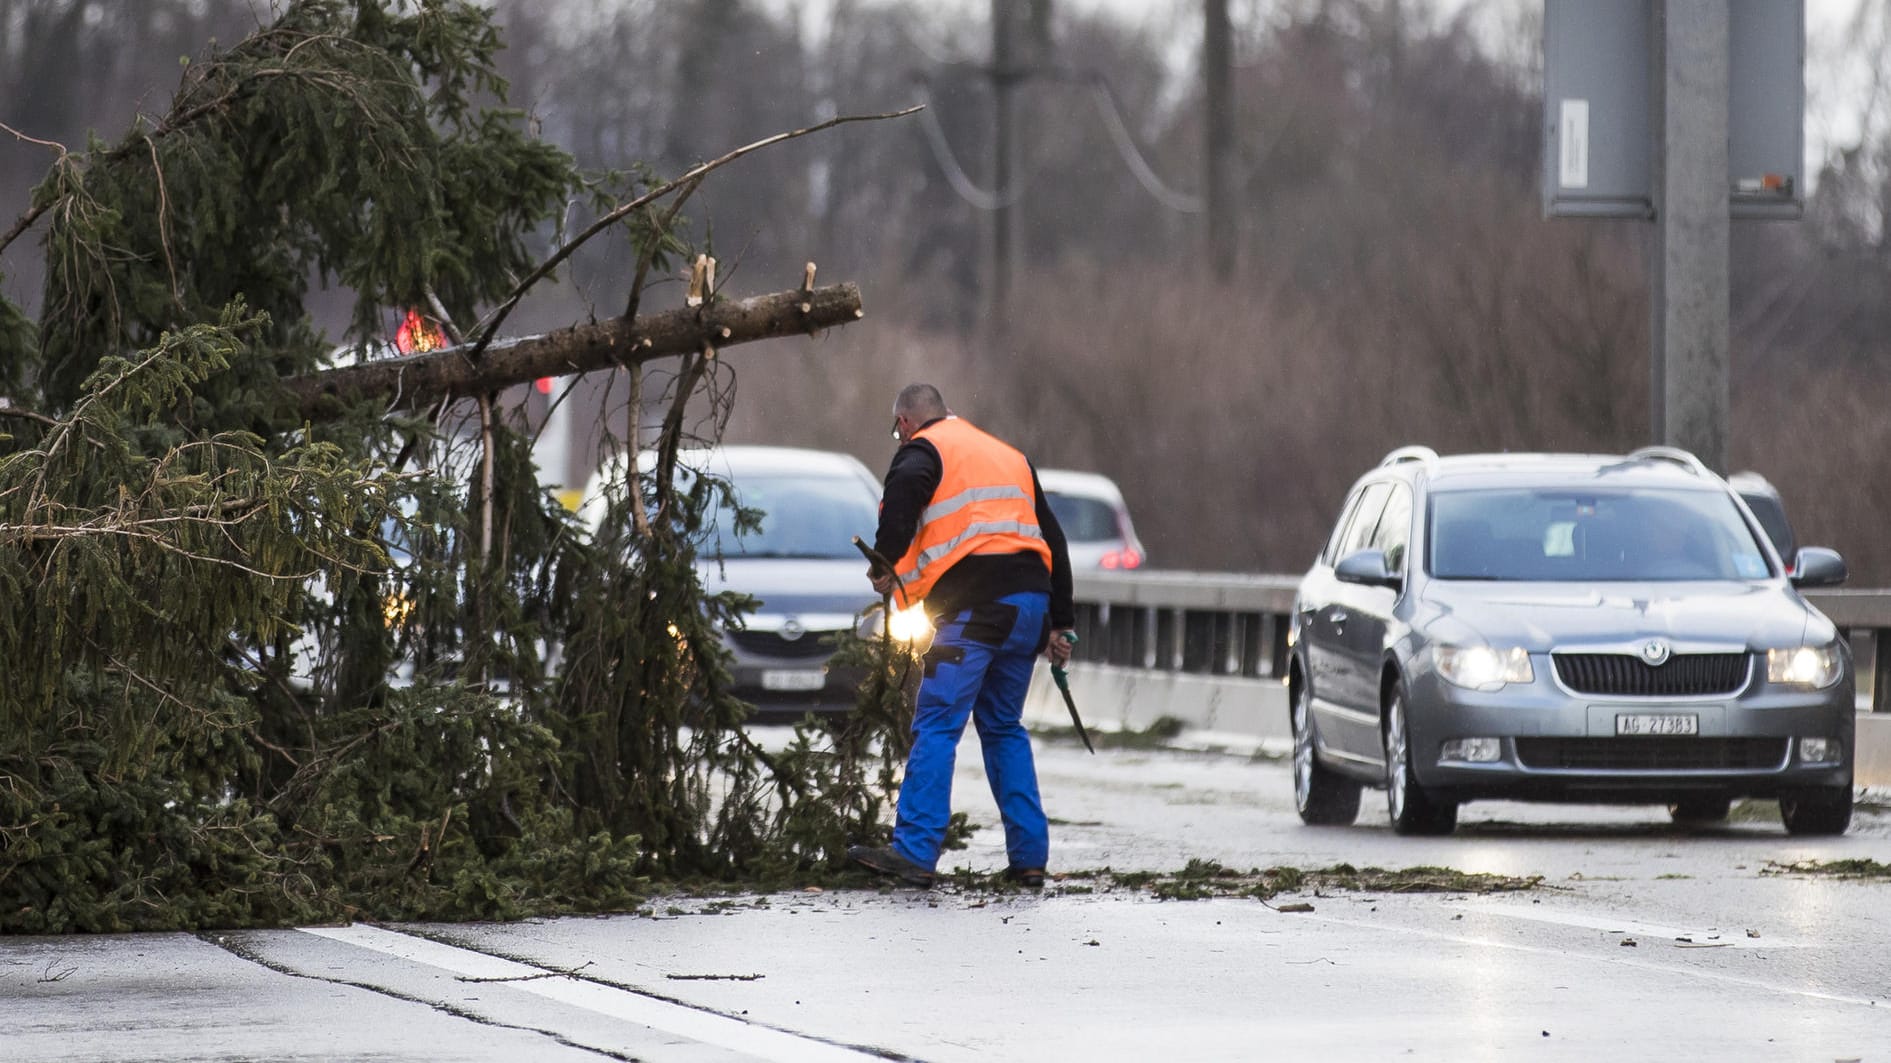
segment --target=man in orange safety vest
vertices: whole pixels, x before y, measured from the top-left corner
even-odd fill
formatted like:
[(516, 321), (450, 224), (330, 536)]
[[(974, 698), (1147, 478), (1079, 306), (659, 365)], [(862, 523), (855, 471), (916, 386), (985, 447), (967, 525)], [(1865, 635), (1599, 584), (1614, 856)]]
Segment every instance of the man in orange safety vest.
[(950, 791), (958, 742), (969, 718), (977, 727), (990, 786), (1004, 823), (1008, 861), (1005, 878), (1032, 888), (1042, 886), (1048, 854), (1048, 823), (1041, 804), (1030, 743), (1021, 716), (1036, 657), (1041, 653), (1060, 666), (1069, 660), (1074, 613), (1070, 565), (1064, 536), (1023, 453), (949, 412), (937, 387), (916, 383), (901, 390), (894, 407), (894, 437), (901, 442), (886, 476), (875, 548), (897, 571), (868, 573), (877, 592), (894, 594), (901, 608), (921, 603), (936, 628), (915, 707), (913, 736), (889, 847), (852, 846), (849, 858), (911, 886), (930, 887), (950, 817)]

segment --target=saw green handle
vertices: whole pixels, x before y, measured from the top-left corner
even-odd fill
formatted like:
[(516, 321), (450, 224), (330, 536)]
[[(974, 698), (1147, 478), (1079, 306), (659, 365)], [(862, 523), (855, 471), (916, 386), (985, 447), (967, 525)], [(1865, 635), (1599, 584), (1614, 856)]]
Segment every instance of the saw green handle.
[[(1054, 679), (1061, 688), (1067, 689), (1067, 673), (1063, 665), (1053, 664), (1051, 669)], [(1067, 643), (1074, 647), (1079, 640), (1077, 633), (1073, 630), (1064, 632), (1062, 636)]]

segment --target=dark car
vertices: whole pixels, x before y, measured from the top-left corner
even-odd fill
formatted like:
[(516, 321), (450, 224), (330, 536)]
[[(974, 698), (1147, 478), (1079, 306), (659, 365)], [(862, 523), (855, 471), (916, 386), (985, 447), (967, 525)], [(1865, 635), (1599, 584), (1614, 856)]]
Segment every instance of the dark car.
[[(861, 675), (830, 666), (837, 633), (876, 634), (878, 613), (866, 619), (863, 612), (879, 602), (866, 578), (866, 564), (852, 543), (853, 535), (871, 537), (877, 522), (881, 484), (858, 459), (843, 453), (775, 446), (730, 446), (679, 454), (680, 476), (700, 471), (728, 481), (739, 505), (762, 512), (759, 529), (738, 533), (733, 509), (724, 504), (708, 517), (703, 541), (699, 543), (699, 573), (707, 592), (733, 591), (757, 598), (757, 608), (722, 633), (730, 654), (735, 693), (768, 715), (845, 710), (853, 706)], [(586, 493), (584, 519), (593, 526), (603, 515), (604, 482), (622, 481), (621, 456), (609, 463)], [(904, 614), (894, 624), (895, 637), (922, 638), (930, 631), (908, 631)]]
[(1327, 545), (1300, 584), (1291, 633), (1290, 681), (1297, 809), (1308, 824), (1350, 823), (1357, 815), (1362, 785), (1386, 787), (1391, 823), (1400, 834), (1441, 834), (1453, 831), (1461, 802), (1492, 798), (1667, 804), (1677, 821), (1723, 820), (1736, 797), (1777, 798), (1786, 828), (1796, 834), (1842, 834), (1851, 819), (1854, 710), (1851, 652), (1834, 625), (1801, 597), (1797, 588), (1842, 582), (1845, 562), (1831, 549), (1800, 548), (1791, 577), (1764, 530), (1726, 482), (1682, 450), (1650, 447), (1626, 456), (1537, 454), (1440, 457), (1425, 448), (1401, 448), (1354, 484)]
[(1796, 536), (1786, 514), (1782, 498), (1776, 488), (1758, 472), (1742, 471), (1728, 476), (1728, 482), (1759, 523), (1779, 556), (1785, 564), (1787, 575), (1792, 575), (1798, 549)]

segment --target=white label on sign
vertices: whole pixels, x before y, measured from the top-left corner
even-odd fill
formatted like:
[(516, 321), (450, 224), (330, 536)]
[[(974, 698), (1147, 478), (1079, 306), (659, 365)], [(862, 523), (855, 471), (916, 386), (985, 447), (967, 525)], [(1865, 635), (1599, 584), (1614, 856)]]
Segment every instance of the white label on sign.
[(1588, 187), (1589, 157), (1589, 102), (1585, 99), (1563, 99), (1560, 103), (1560, 187), (1581, 189)]

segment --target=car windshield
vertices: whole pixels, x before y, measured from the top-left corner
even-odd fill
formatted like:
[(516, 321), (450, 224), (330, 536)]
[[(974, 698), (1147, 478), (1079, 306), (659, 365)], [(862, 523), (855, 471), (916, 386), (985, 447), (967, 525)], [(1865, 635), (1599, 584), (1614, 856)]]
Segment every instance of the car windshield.
[(1067, 540), (1074, 542), (1092, 542), (1116, 540), (1120, 537), (1114, 509), (1108, 502), (1099, 499), (1062, 494), (1046, 490), (1046, 499)]
[(1436, 491), (1430, 500), (1429, 572), (1439, 579), (1527, 581), (1628, 581), (1747, 580), (1767, 578), (1771, 571), (1764, 553), (1728, 495), (1713, 491), (1657, 489), (1506, 489)]
[(853, 536), (871, 537), (878, 522), (878, 500), (870, 484), (856, 477), (801, 474), (736, 475), (733, 488), (741, 506), (762, 511), (761, 528), (738, 535), (733, 508), (720, 504), (707, 522), (705, 552), (718, 552), (727, 557), (760, 557), (858, 559), (859, 555), (851, 541)]

